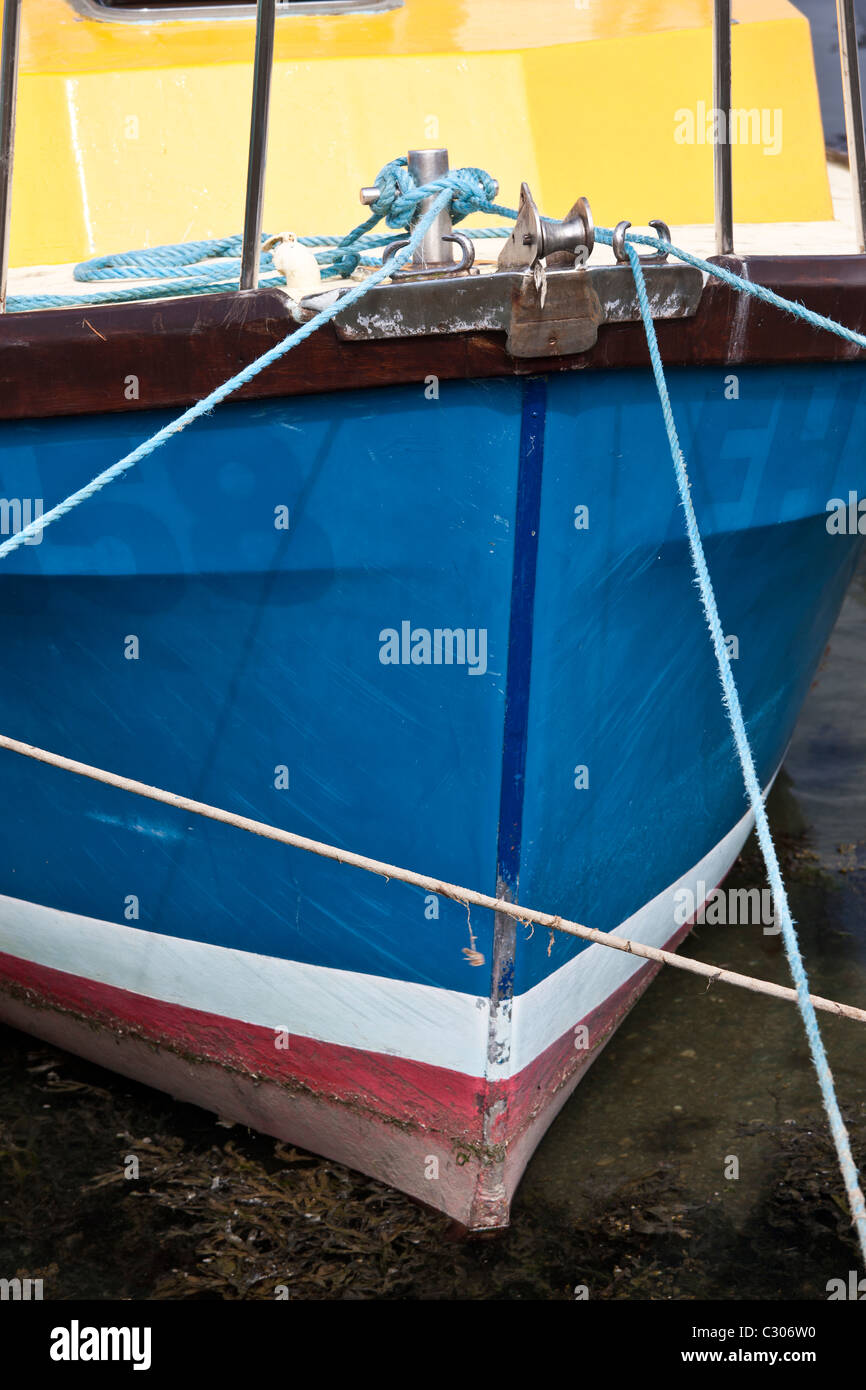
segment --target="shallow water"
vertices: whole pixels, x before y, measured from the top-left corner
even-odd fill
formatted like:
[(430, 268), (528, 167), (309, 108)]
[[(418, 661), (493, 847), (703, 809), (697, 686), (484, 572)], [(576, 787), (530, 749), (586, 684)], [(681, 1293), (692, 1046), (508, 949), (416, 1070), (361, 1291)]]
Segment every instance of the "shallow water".
[[(818, 1091), (806, 1058), (802, 1026), (795, 1007), (716, 986), (671, 971), (663, 972), (617, 1033), (545, 1143), (524, 1187), (523, 1200), (541, 1191), (582, 1209), (582, 1173), (589, 1169), (601, 1182), (607, 1167), (616, 1179), (639, 1171), (649, 1158), (687, 1157), (695, 1188), (721, 1178), (725, 1154), (745, 1152), (738, 1135), (741, 1124), (795, 1118), (816, 1107)], [(814, 993), (862, 1004), (866, 997), (866, 634), (866, 565), (861, 564), (804, 708), (770, 803), (774, 828), (786, 855), (791, 901)], [(765, 934), (760, 924), (696, 927), (680, 951), (745, 973), (790, 984), (781, 938)], [(842, 1098), (860, 1098), (866, 1045), (858, 1026), (822, 1015), (822, 1025)], [(725, 887), (758, 885), (764, 882), (754, 836)], [(716, 1183), (724, 1201), (739, 1209), (760, 1173), (752, 1162), (741, 1162), (740, 1181)]]
[[(773, 1175), (768, 1166), (778, 1157), (778, 1126), (823, 1129), (819, 1095), (798, 1013), (793, 1006), (695, 980), (665, 970), (616, 1034), (540, 1148), (525, 1180), (519, 1202), (528, 1205), (542, 1197), (559, 1203), (579, 1221), (596, 1203), (658, 1164), (672, 1162), (680, 1168), (682, 1201), (707, 1204), (741, 1231), (760, 1211)], [(861, 565), (806, 703), (771, 801), (773, 827), (785, 857), (792, 907), (814, 993), (862, 1005), (866, 999), (866, 701), (866, 565)], [(765, 935), (761, 926), (704, 926), (694, 929), (682, 952), (746, 973), (790, 984), (781, 938)], [(861, 1026), (821, 1014), (821, 1025), (843, 1108), (862, 1102), (866, 1044)], [(754, 836), (726, 886), (750, 886), (763, 882)], [(731, 1155), (739, 1160), (739, 1178), (725, 1178)]]

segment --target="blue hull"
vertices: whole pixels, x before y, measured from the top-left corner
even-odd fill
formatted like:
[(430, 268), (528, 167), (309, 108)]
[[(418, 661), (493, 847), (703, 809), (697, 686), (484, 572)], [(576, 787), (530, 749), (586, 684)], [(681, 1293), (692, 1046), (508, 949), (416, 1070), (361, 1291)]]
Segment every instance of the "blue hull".
[[(688, 556), (655, 390), (648, 372), (611, 372), (443, 385), (437, 402), (416, 386), (284, 402), (228, 404), (5, 562), (0, 581), (0, 728), (15, 737), (345, 847), (491, 892), (504, 888), (529, 904), (611, 929), (703, 857), (745, 813), (745, 799)], [(423, 894), (148, 803), (5, 753), (0, 758), (4, 805), (0, 892), (74, 913), (254, 953), (469, 992), (488, 992), (461, 952), (468, 943), (466, 911), (442, 900), (435, 922)], [(722, 371), (673, 371), (670, 386), (724, 625), (740, 646), (735, 669), (763, 783), (778, 766), (858, 557), (858, 538), (827, 534), (826, 502), (862, 485), (866, 416), (863, 373), (846, 365), (739, 371), (739, 400), (726, 400)], [(54, 504), (167, 419), (159, 412), (3, 425), (0, 491)], [(580, 951), (580, 942), (536, 936), (518, 947), (513, 990), (522, 993)], [(436, 664), (436, 630), (469, 634), (462, 663), (459, 642)], [(471, 926), (488, 961), (492, 958), (492, 920), (477, 913)]]
[[(727, 873), (749, 830), (746, 802), (688, 554), (658, 402), (649, 373), (620, 371), (445, 384), (434, 401), (418, 386), (224, 407), (14, 554), (0, 571), (0, 730), (18, 739), (346, 848), (662, 946), (687, 930), (674, 910), (679, 890), (704, 893)], [(0, 1019), (175, 1095), (374, 1175), (477, 1229), (506, 1225), (512, 1194), (540, 1136), (652, 975), (637, 957), (523, 927), (306, 854), (7, 753), (0, 753), (4, 809), (0, 863)], [(858, 558), (859, 537), (829, 533), (826, 506), (862, 485), (866, 397), (855, 365), (740, 370), (738, 400), (728, 400), (722, 371), (672, 371), (672, 396), (761, 783), (776, 771)], [(0, 475), (5, 525), (28, 497), (52, 506), (165, 420), (154, 412), (3, 425)]]

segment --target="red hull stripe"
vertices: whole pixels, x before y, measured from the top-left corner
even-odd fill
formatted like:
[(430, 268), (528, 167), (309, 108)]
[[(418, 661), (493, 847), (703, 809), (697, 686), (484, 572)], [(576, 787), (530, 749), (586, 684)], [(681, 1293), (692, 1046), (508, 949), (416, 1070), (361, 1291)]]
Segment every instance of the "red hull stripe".
[[(490, 1137), (493, 1142), (507, 1142), (540, 1110), (555, 1091), (586, 1066), (651, 979), (656, 967), (645, 967), (518, 1074), (500, 1082), (488, 1082), (446, 1068), (289, 1034), (278, 1039), (288, 1046), (277, 1046), (278, 1036), (274, 1030), (155, 999), (0, 953), (0, 975), (6, 987), (36, 1006), (47, 1005), (83, 1017), (113, 1033), (129, 1033), (184, 1054), (213, 1061), (228, 1068), (285, 1085), (290, 1091), (303, 1089), (325, 1099), (368, 1107), (380, 1116), (436, 1130), (450, 1138), (477, 1137), (486, 1108), (502, 1099), (502, 1132)], [(587, 1027), (586, 1047), (575, 1034), (579, 1023)]]

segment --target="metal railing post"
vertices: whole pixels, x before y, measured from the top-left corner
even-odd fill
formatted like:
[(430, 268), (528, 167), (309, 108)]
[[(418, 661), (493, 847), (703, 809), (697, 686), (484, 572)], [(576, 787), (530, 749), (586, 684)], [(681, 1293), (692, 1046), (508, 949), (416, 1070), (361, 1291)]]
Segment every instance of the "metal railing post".
[(276, 0), (257, 0), (256, 37), (244, 228), (240, 289), (255, 289), (258, 284), (265, 172), (276, 9)]
[(837, 21), (848, 155), (852, 181), (853, 209), (858, 248), (861, 253), (865, 251), (864, 227), (866, 223), (866, 144), (864, 134), (859, 58), (854, 7), (854, 0), (836, 0)]
[(20, 27), (20, 0), (5, 0), (0, 51), (0, 312), (5, 314), (8, 270), (11, 203)]
[[(722, 113), (724, 126), (723, 140), (714, 140), (714, 206), (716, 253), (720, 255), (733, 253), (732, 166), (731, 123), (731, 0), (714, 0), (713, 25), (713, 93), (714, 121), (718, 124), (718, 113)], [(717, 138), (719, 133), (716, 123)]]

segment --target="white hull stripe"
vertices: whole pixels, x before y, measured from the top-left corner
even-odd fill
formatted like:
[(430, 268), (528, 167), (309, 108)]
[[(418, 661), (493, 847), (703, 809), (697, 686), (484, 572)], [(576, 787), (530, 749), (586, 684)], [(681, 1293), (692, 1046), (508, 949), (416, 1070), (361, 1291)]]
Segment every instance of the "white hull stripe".
[[(507, 1075), (519, 1072), (646, 965), (646, 961), (595, 943), (524, 994), (515, 997), (513, 1004), (510, 1066)], [(675, 894), (686, 887), (694, 894), (697, 882), (702, 881), (710, 893), (731, 868), (752, 828), (753, 819), (751, 810), (700, 863), (617, 927), (614, 934), (662, 949), (679, 928), (675, 915)]]
[[(0, 951), (32, 962), (155, 999), (266, 1028), (283, 1029), (318, 1041), (400, 1057), (474, 1076), (508, 1077), (518, 1072), (601, 1003), (645, 963), (595, 944), (513, 1002), (510, 1048), (505, 1048), (501, 1066), (487, 1067), (489, 999), (435, 987), (276, 958), (150, 932), (0, 895)], [(694, 889), (699, 879), (714, 887), (729, 869), (752, 827), (749, 812), (700, 863), (617, 928), (618, 934), (661, 947), (675, 931), (673, 894), (683, 887)]]

